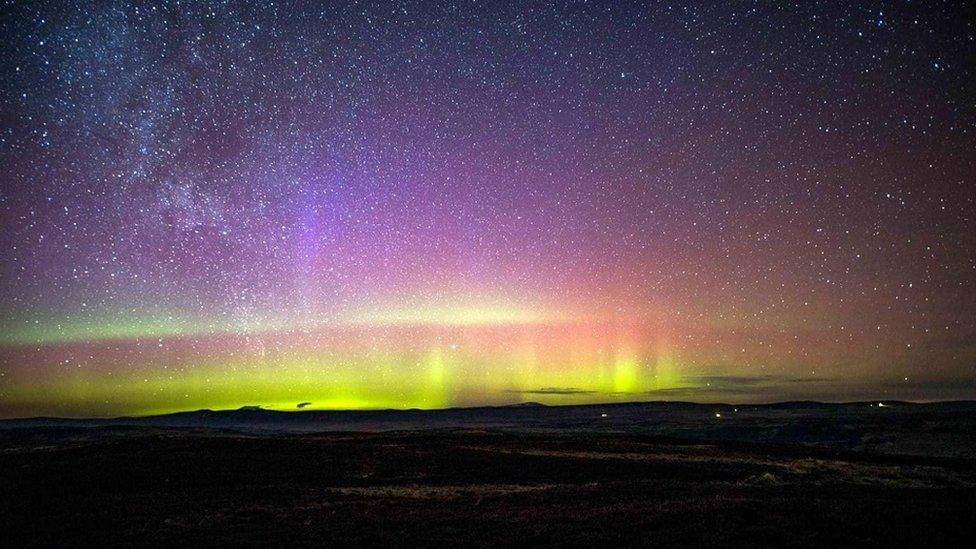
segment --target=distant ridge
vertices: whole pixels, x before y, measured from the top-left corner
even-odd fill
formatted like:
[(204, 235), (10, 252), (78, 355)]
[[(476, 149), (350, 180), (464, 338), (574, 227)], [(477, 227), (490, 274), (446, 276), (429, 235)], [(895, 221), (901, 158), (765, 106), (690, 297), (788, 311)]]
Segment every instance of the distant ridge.
[(840, 403), (809, 401), (793, 401), (765, 404), (708, 404), (678, 401), (663, 401), (551, 406), (536, 402), (515, 403), (510, 405), (426, 410), (414, 409), (360, 410), (270, 410), (254, 404), (230, 410), (206, 409), (176, 412), (162, 415), (107, 418), (74, 418), (40, 417), (0, 420), (0, 429), (137, 427), (227, 429), (245, 432), (282, 432), (305, 433), (341, 430), (406, 430), (492, 426), (507, 427), (605, 428), (609, 426), (646, 429), (677, 422), (713, 421), (718, 418), (730, 419), (755, 415), (786, 414), (802, 411), (805, 415), (814, 417), (872, 413), (910, 413), (914, 410), (932, 413), (976, 412), (976, 401), (952, 401), (925, 403), (880, 400)]

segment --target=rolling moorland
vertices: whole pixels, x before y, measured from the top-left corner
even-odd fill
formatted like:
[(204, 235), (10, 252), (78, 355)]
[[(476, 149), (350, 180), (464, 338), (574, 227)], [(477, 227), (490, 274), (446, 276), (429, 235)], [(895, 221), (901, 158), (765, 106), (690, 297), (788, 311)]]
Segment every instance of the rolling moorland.
[(0, 499), (0, 528), (14, 545), (170, 545), (175, 544), (258, 545), (294, 543), (447, 545), (578, 545), (607, 544), (812, 546), (817, 545), (963, 545), (976, 533), (976, 401), (917, 404), (895, 402), (835, 404), (796, 402), (759, 406), (656, 403), (555, 407), (532, 405), (428, 411), (276, 412), (253, 407), (230, 411), (200, 411), (152, 417), (89, 420), (41, 418), (0, 421), (0, 480), (6, 495)]

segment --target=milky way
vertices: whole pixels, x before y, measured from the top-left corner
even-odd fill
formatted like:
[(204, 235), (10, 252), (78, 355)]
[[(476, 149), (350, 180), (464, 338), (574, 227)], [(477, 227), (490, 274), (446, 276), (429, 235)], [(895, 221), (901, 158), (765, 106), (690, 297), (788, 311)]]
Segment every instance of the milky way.
[(882, 398), (976, 398), (976, 20), (962, 3), (907, 2), (577, 3), (172, 2), (6, 2), (3, 7), (2, 130), (0, 137), (0, 415), (103, 415), (256, 405), (282, 409), (437, 407), (538, 401), (549, 404), (670, 399), (745, 401)]

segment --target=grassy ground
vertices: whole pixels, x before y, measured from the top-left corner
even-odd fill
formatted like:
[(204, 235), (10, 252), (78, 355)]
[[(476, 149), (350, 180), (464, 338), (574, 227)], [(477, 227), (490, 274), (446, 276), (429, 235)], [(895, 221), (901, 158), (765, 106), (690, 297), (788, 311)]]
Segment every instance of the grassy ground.
[(373, 545), (572, 545), (613, 544), (815, 546), (970, 545), (976, 532), (976, 463), (965, 459), (888, 456), (792, 446), (695, 442), (633, 434), (452, 430), (397, 433), (246, 437), (227, 433), (137, 429), (105, 432), (89, 430), (39, 439), (35, 432), (27, 443), (8, 435), (0, 452), (0, 530), (14, 545), (194, 544), (275, 545), (306, 543)]

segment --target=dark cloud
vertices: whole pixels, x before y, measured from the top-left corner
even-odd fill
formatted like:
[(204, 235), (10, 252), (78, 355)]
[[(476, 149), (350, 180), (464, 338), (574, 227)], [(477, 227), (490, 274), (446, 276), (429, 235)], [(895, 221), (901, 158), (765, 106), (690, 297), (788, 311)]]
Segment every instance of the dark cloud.
[(528, 394), (571, 395), (578, 395), (597, 394), (599, 391), (587, 390), (570, 387), (565, 388), (553, 387), (542, 387), (544, 388), (525, 390), (513, 390), (507, 391), (513, 393)]
[(686, 376), (681, 379), (693, 388), (709, 387), (708, 386), (721, 388), (740, 387), (776, 386), (786, 384), (827, 384), (844, 382), (843, 378), (829, 377), (795, 377), (768, 375), (700, 375), (696, 376)]

